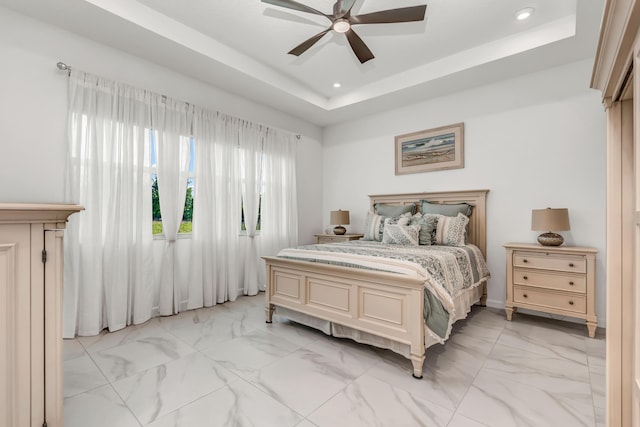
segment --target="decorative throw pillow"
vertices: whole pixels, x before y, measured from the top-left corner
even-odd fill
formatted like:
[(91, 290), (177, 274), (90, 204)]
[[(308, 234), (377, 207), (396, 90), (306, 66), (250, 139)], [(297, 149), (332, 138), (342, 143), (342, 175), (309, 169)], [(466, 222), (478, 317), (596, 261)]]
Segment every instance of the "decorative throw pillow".
[(405, 205), (395, 205), (379, 203), (375, 203), (374, 206), (374, 210), (376, 214), (389, 217), (397, 217), (402, 215), (409, 212), (412, 216), (415, 213), (417, 208), (415, 204)]
[(419, 245), (430, 245), (435, 244), (435, 236), (439, 215), (435, 215), (427, 214), (423, 215), (420, 213), (416, 213), (411, 219), (410, 224), (412, 225), (416, 224), (420, 225), (419, 238)]
[(435, 214), (449, 216), (454, 218), (459, 212), (468, 217), (471, 215), (473, 206), (466, 203), (456, 203), (448, 204), (432, 203), (426, 200), (420, 200), (422, 214)]
[(456, 217), (442, 216), (438, 219), (436, 234), (436, 245), (459, 246), (465, 246), (465, 241), (466, 227), (469, 221), (468, 217), (461, 213), (459, 213)]
[(363, 240), (376, 241), (381, 241), (381, 237), (384, 227), (384, 221), (386, 217), (368, 212), (365, 223), (365, 230)]
[(378, 215), (368, 212), (365, 225), (365, 235), (363, 240), (378, 241), (382, 241), (383, 235), (383, 231), (386, 225), (400, 224), (401, 225), (407, 225), (410, 219), (411, 214), (409, 212), (398, 217), (389, 217)]
[(407, 225), (391, 224), (385, 226), (384, 229), (382, 243), (412, 246), (416, 246), (420, 243), (418, 238), (420, 227), (419, 225)]

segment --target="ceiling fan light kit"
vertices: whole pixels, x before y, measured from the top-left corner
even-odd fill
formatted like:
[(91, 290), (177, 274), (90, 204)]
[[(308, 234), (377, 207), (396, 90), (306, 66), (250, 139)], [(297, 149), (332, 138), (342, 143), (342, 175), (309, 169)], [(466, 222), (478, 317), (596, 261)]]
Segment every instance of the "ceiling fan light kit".
[(323, 16), (331, 21), (330, 27), (306, 40), (287, 53), (299, 56), (313, 46), (326, 34), (331, 30), (345, 35), (354, 53), (362, 64), (374, 58), (373, 54), (364, 42), (355, 32), (352, 27), (353, 25), (370, 24), (411, 22), (424, 21), (427, 5), (398, 8), (360, 15), (352, 16), (351, 12), (356, 0), (338, 0), (333, 7), (333, 14), (329, 15), (293, 0), (260, 0), (264, 3), (312, 14)]

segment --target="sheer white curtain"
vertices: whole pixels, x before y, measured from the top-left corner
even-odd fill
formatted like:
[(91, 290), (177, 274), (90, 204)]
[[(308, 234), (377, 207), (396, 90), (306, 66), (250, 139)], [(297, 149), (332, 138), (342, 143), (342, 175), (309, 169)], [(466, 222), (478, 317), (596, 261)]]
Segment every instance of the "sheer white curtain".
[(186, 103), (164, 98), (156, 98), (152, 110), (152, 123), (156, 137), (157, 159), (157, 170), (158, 188), (165, 246), (162, 254), (159, 302), (159, 313), (164, 316), (180, 312), (180, 304), (182, 300), (180, 284), (175, 282), (175, 243), (182, 220), (189, 175), (190, 153), (190, 139), (193, 114), (193, 108)]
[[(263, 187), (260, 240), (258, 242), (258, 252), (260, 257), (266, 255), (275, 255), (280, 249), (297, 245), (298, 241), (298, 222), (296, 176), (296, 143), (291, 134), (279, 134), (270, 130), (266, 134), (263, 152)], [(259, 290), (264, 290), (266, 283), (264, 261), (259, 257), (258, 282)]]
[(63, 297), (63, 337), (98, 334), (105, 326), (114, 331), (132, 323), (142, 323), (151, 317), (153, 297), (151, 243), (151, 216), (150, 177), (145, 166), (149, 164), (148, 138), (150, 93), (73, 70), (71, 74), (69, 88), (69, 145), (66, 190), (68, 200), (84, 205), (85, 211), (71, 218), (65, 240), (65, 281)]
[(256, 295), (258, 291), (259, 259), (256, 239), (262, 239), (257, 229), (259, 205), (262, 188), (263, 147), (267, 129), (262, 126), (239, 120), (237, 124), (239, 135), (240, 170), (243, 178), (241, 187), (245, 229), (245, 236), (243, 240), (244, 254), (242, 265), (243, 277), (243, 292), (247, 295)]
[[(295, 178), (295, 144), (290, 135), (237, 118), (209, 111), (155, 94), (74, 70), (71, 75), (69, 89), (69, 146), (66, 188), (67, 201), (82, 204), (87, 210), (71, 217), (65, 242), (64, 337), (97, 334), (106, 327), (112, 331), (148, 320), (155, 313), (153, 276), (161, 277), (158, 310), (160, 314), (178, 313), (186, 302), (186, 308), (197, 308), (236, 299), (240, 293), (253, 295), (264, 287), (264, 269), (260, 256), (276, 254), (279, 249), (297, 243), (297, 210)], [(174, 271), (177, 234), (183, 213), (189, 168), (190, 137), (194, 138), (195, 175), (192, 244), (183, 245), (190, 250), (188, 284), (176, 283)], [(156, 140), (158, 187), (165, 239), (162, 260), (154, 264), (152, 247), (151, 136)], [(243, 203), (246, 231), (242, 230), (242, 209)], [(256, 229), (259, 211), (261, 216), (260, 230)], [(188, 294), (182, 295), (180, 289), (186, 289)]]
[(238, 149), (239, 135), (233, 120), (219, 114), (197, 109), (194, 118), (195, 162), (195, 187), (190, 276), (187, 308), (207, 307), (237, 298), (240, 282), (239, 253), (241, 222), (241, 207), (240, 190), (241, 174), (239, 166)]

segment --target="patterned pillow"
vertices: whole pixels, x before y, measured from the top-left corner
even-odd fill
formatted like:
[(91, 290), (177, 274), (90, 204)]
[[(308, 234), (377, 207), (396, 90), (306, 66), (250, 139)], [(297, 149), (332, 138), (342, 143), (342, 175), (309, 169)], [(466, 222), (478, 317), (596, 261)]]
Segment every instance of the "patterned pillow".
[(440, 216), (437, 223), (436, 238), (436, 245), (459, 246), (464, 246), (465, 242), (466, 226), (469, 222), (469, 218), (460, 212), (456, 217)]
[(392, 224), (388, 225), (385, 225), (383, 235), (382, 243), (412, 246), (418, 246), (419, 242), (419, 235), (420, 225), (417, 224), (413, 225), (407, 225)]
[(410, 219), (411, 214), (409, 212), (398, 217), (387, 217), (380, 215), (376, 215), (368, 211), (365, 226), (365, 234), (363, 240), (378, 241), (382, 241), (383, 235), (383, 231), (386, 225), (396, 224), (407, 225)]
[(419, 238), (419, 245), (430, 245), (435, 244), (435, 235), (437, 227), (438, 220), (440, 215), (425, 214), (417, 213), (411, 219), (410, 224), (413, 225), (417, 224), (420, 225)]

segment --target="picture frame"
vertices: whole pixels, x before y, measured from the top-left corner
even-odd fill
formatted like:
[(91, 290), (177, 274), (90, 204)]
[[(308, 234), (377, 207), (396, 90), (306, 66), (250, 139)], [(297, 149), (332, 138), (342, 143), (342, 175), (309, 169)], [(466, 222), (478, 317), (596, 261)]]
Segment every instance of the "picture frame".
[(395, 136), (395, 174), (397, 175), (463, 168), (464, 164), (464, 122), (406, 134)]

